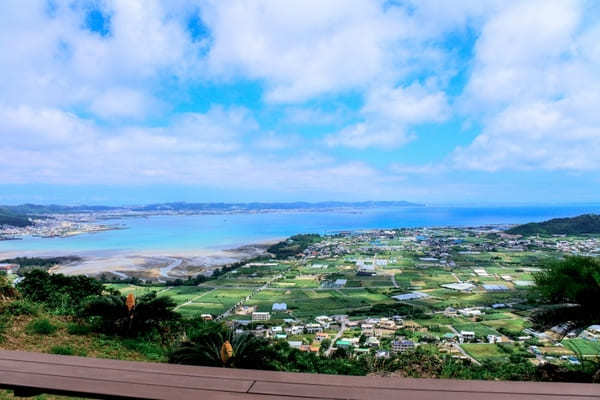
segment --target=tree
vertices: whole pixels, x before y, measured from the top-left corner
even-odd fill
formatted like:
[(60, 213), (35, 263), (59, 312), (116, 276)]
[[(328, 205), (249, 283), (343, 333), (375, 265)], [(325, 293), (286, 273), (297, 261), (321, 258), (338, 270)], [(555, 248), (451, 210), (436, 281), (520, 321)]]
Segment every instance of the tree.
[(536, 286), (533, 290), (534, 296), (550, 304), (569, 304), (574, 306), (567, 307), (552, 308), (535, 316), (535, 320), (549, 324), (563, 322), (569, 320), (580, 326), (591, 323), (600, 321), (600, 309), (597, 305), (600, 298), (600, 261), (589, 257), (568, 257), (563, 260), (554, 261), (548, 264), (544, 270), (534, 275)]
[(16, 287), (25, 298), (34, 302), (43, 303), (48, 307), (56, 309), (59, 308), (66, 313), (73, 313), (80, 304), (88, 297), (102, 294), (104, 287), (101, 282), (95, 279), (80, 275), (78, 276), (67, 276), (60, 274), (50, 274), (43, 270), (36, 269), (25, 273), (24, 278)]

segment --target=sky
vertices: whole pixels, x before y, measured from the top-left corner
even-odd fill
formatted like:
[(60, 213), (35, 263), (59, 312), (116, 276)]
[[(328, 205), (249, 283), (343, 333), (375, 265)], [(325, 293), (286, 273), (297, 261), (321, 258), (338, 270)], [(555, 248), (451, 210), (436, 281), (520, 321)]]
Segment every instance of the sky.
[(600, 203), (600, 2), (579, 0), (397, 0), (3, 0), (0, 4), (0, 203), (126, 204), (171, 201), (243, 201), (404, 200), (435, 204)]

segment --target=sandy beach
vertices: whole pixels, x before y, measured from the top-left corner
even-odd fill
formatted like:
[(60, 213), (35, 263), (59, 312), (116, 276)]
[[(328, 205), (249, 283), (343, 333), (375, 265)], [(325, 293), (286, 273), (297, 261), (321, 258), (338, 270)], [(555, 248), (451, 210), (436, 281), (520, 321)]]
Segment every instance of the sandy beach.
[(113, 251), (57, 252), (0, 252), (0, 259), (5, 259), (24, 256), (37, 257), (79, 256), (82, 260), (52, 267), (51, 272), (69, 275), (84, 275), (98, 277), (103, 275), (109, 278), (125, 278), (134, 277), (145, 280), (164, 281), (171, 279), (185, 279), (189, 276), (196, 276), (200, 274), (210, 275), (214, 269), (229, 264), (249, 259), (265, 253), (268, 247), (280, 239), (276, 239), (229, 249), (161, 250), (126, 251), (120, 250)]

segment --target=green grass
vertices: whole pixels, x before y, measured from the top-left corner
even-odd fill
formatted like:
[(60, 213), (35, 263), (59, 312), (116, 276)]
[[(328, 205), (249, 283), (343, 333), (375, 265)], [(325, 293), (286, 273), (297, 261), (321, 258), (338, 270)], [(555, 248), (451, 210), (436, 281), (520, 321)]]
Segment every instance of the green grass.
[(458, 331), (473, 331), (477, 337), (483, 339), (487, 337), (487, 335), (500, 335), (496, 330), (486, 326), (480, 323), (468, 322), (462, 323), (454, 323), (452, 326)]
[(507, 359), (510, 353), (511, 352), (504, 351), (500, 346), (495, 344), (475, 343), (471, 343), (467, 344), (462, 344), (461, 347), (471, 356), (479, 361), (494, 360), (498, 360)]
[(577, 338), (578, 339), (566, 339), (562, 341), (563, 345), (571, 350), (575, 353), (580, 353), (585, 356), (600, 356), (600, 343)]
[(27, 332), (33, 334), (46, 335), (53, 334), (58, 328), (56, 325), (52, 324), (49, 320), (45, 318), (41, 318), (33, 321), (28, 324), (27, 328)]

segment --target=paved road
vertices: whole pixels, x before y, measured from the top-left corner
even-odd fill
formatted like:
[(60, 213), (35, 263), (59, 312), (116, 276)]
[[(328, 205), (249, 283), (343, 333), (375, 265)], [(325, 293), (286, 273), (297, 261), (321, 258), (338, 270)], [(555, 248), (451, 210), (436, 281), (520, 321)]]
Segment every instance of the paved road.
[(342, 323), (341, 327), (339, 331), (336, 335), (332, 340), (328, 349), (326, 350), (325, 355), (328, 356), (329, 356), (334, 346), (337, 341), (343, 334), (346, 328), (345, 323), (345, 319)]
[[(462, 348), (459, 343), (454, 343), (453, 345), (461, 354), (470, 359), (473, 363), (477, 365), (481, 365), (481, 363), (471, 356), (463, 349)], [(460, 333), (451, 325), (446, 325), (449, 329), (453, 331), (456, 335), (460, 336)]]
[(216, 289), (212, 289), (212, 290), (205, 292), (195, 297), (194, 297), (187, 301), (181, 304), (174, 308), (174, 311), (178, 310), (181, 307), (190, 304), (195, 300), (200, 298), (214, 291)]
[(396, 281), (395, 276), (395, 275), (393, 272), (391, 275), (391, 280), (394, 287), (395, 288), (399, 288), (399, 286)]

